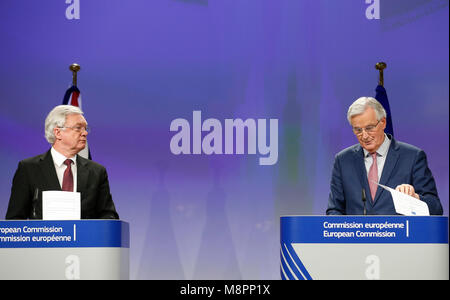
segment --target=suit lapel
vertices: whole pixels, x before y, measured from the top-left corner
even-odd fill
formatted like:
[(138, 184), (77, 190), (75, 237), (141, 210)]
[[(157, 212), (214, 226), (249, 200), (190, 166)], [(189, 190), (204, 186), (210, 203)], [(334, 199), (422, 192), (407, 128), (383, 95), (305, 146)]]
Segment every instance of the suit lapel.
[[(43, 187), (43, 190), (61, 190), (61, 186), (58, 179), (52, 156), (50, 150), (48, 152), (42, 155), (39, 162), (41, 171), (42, 178), (44, 179), (45, 187)], [(89, 171), (86, 160), (78, 155), (77, 157), (77, 191), (80, 192), (85, 191), (87, 186)]]
[(358, 145), (358, 146), (355, 147), (354, 152), (355, 159), (354, 160), (355, 164), (354, 165), (356, 172), (358, 178), (359, 178), (361, 185), (362, 188), (364, 188), (366, 194), (366, 198), (370, 198), (370, 189), (368, 184), (367, 173), (365, 168), (364, 159), (364, 155), (362, 147)]
[(88, 179), (89, 171), (86, 160), (78, 155), (77, 156), (77, 192), (82, 192), (86, 190)]
[[(392, 173), (396, 166), (397, 162), (399, 158), (398, 150), (398, 146), (395, 141), (393, 137), (391, 140), (391, 145), (390, 145), (384, 165), (382, 175), (380, 179), (380, 184), (388, 186), (389, 178), (390, 178)], [(378, 188), (376, 194), (375, 199), (376, 201), (385, 190), (382, 188)], [(392, 187), (390, 188), (394, 188), (396, 187)]]
[(50, 150), (42, 156), (39, 163), (40, 164), (41, 174), (46, 186), (43, 190), (61, 190), (61, 187), (57, 176), (56, 171), (53, 160)]

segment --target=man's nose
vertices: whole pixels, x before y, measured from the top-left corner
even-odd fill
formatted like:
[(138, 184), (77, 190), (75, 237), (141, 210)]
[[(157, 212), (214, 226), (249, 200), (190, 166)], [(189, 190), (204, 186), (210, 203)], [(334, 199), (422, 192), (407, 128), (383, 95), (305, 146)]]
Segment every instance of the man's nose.
[(364, 128), (362, 131), (362, 138), (365, 139), (368, 137), (369, 137), (369, 135)]

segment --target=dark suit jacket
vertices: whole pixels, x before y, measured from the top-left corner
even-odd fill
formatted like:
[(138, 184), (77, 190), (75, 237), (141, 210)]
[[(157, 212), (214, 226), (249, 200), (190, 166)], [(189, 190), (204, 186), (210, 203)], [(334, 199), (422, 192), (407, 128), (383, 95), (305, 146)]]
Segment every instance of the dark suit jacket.
[[(61, 190), (54, 165), (52, 156), (50, 151), (41, 155), (23, 160), (19, 164), (13, 179), (10, 199), (8, 208), (5, 219), (42, 219), (42, 191)], [(81, 219), (119, 219), (110, 192), (107, 173), (104, 167), (90, 160), (77, 155), (77, 192), (81, 192)]]
[[(331, 180), (331, 189), (328, 204), (327, 214), (337, 214), (362, 215), (364, 205), (362, 199), (362, 189), (365, 189), (367, 214), (388, 215), (395, 215), (396, 213), (392, 198), (390, 192), (380, 187), (377, 190), (374, 201), (372, 202), (364, 160), (363, 148), (358, 144), (341, 151), (336, 155)], [(437, 215), (443, 215), (443, 210), (438, 195), (435, 182), (431, 172), (428, 167), (425, 153), (420, 149), (411, 145), (397, 141), (390, 135), (387, 136), (392, 140), (390, 146), (383, 169), (380, 180), (380, 184), (388, 186), (395, 189), (397, 185), (404, 184), (408, 184), (412, 185), (422, 201), (426, 202), (429, 208), (430, 214)]]

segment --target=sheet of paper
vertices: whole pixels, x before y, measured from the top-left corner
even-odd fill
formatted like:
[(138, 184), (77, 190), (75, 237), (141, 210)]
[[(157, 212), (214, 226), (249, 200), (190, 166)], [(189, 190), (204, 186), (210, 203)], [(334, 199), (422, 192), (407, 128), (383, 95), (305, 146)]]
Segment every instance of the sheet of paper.
[(42, 191), (42, 198), (43, 220), (79, 220), (81, 217), (81, 201), (80, 192), (50, 191)]
[(385, 189), (391, 193), (393, 200), (396, 212), (403, 215), (410, 216), (429, 216), (429, 210), (428, 205), (424, 202), (401, 192), (395, 190), (391, 188), (377, 183), (381, 187)]

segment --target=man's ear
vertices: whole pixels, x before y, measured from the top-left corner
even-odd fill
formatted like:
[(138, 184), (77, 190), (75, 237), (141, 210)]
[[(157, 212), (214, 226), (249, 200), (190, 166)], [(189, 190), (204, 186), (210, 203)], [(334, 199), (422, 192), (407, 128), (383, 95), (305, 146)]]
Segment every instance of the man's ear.
[(60, 140), (61, 138), (61, 133), (62, 129), (57, 127), (56, 126), (53, 130), (54, 135), (57, 140)]
[(380, 124), (381, 123), (383, 124), (381, 125), (384, 131), (384, 129), (385, 129), (387, 124), (386, 117), (384, 117), (380, 120)]

